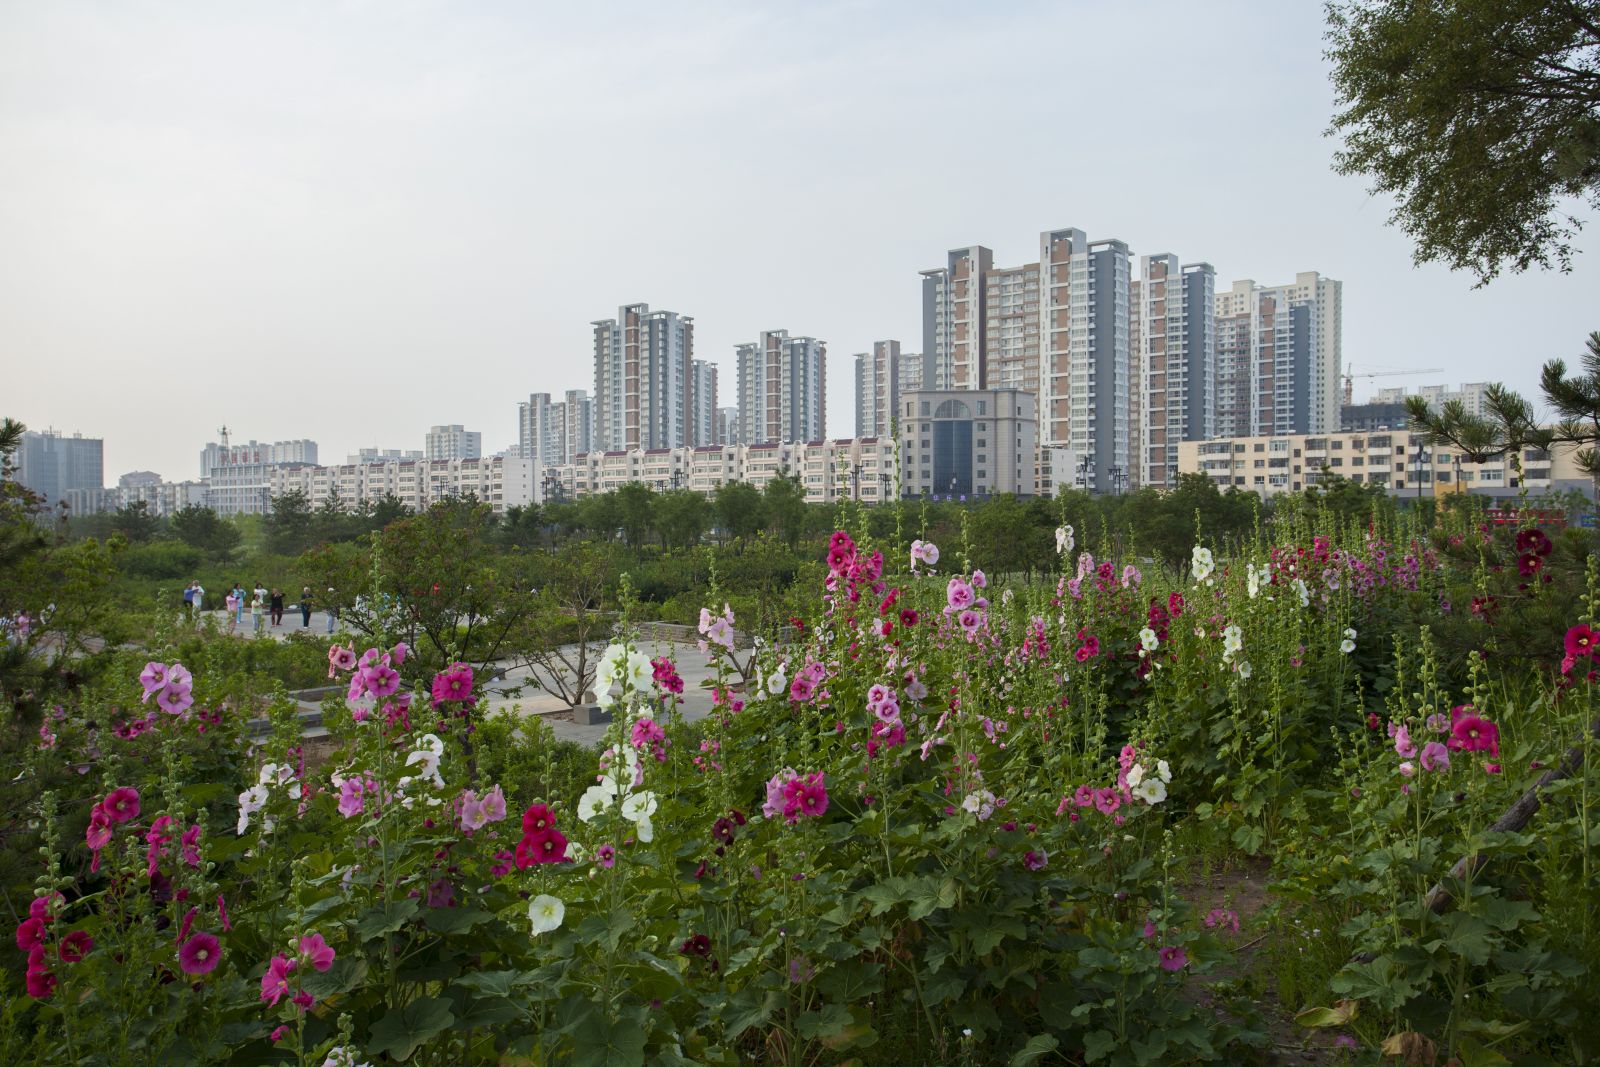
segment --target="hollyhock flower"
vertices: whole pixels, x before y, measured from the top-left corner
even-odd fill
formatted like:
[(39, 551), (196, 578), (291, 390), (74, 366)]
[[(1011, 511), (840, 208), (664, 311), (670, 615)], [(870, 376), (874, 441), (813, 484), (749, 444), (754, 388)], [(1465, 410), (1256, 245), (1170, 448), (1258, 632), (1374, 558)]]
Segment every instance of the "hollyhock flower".
[(958, 617), (959, 624), (966, 633), (972, 634), (978, 629), (982, 621), (982, 615), (974, 610), (968, 609), (961, 612)]
[(1296, 578), (1290, 583), (1295, 592), (1301, 608), (1305, 608), (1309, 606), (1310, 602), (1310, 596), (1309, 589), (1305, 581), (1300, 578)]
[(613, 868), (615, 861), (615, 847), (608, 843), (598, 846), (595, 853), (596, 862), (602, 867), (608, 869)]
[(1448, 751), (1445, 745), (1435, 741), (1429, 741), (1422, 747), (1420, 761), (1423, 771), (1445, 771), (1449, 769), (1450, 763)]
[(622, 801), (619, 812), (623, 818), (636, 824), (649, 819), (658, 810), (658, 800), (655, 793), (648, 791), (630, 792)]
[(466, 790), (457, 799), (457, 808), (462, 828), (469, 831), (475, 831), (482, 828), (486, 823), (481, 802), (472, 790)]
[(1408, 726), (1402, 725), (1397, 725), (1394, 731), (1394, 748), (1397, 754), (1403, 759), (1411, 759), (1417, 755), (1417, 749), (1409, 734)]
[(531, 900), (529, 906), (529, 916), (532, 934), (536, 936), (553, 931), (561, 926), (564, 918), (565, 909), (564, 904), (560, 899), (548, 894), (540, 894)]
[(1094, 790), (1094, 807), (1103, 814), (1109, 815), (1114, 813), (1121, 805), (1121, 796), (1115, 789), (1107, 787)]
[(461, 702), (469, 704), (475, 702), (472, 694), (474, 674), (471, 667), (466, 664), (457, 662), (452, 664), (448, 669), (435, 676), (431, 689), (432, 704), (436, 707), (445, 702)]
[(266, 785), (256, 784), (238, 795), (239, 809), (239, 817), (237, 829), (237, 834), (242, 835), (248, 827), (250, 816), (263, 809), (269, 798), (269, 793)]
[(440, 754), (428, 749), (419, 749), (410, 753), (405, 760), (405, 766), (417, 768), (416, 777), (430, 781), (437, 787), (443, 787), (444, 782), (439, 772)]
[(178, 953), (180, 968), (185, 974), (196, 975), (210, 974), (216, 967), (221, 957), (219, 940), (211, 933), (199, 932), (188, 938), (179, 948)]
[(1536, 528), (1520, 530), (1514, 541), (1516, 551), (1520, 553), (1532, 553), (1538, 556), (1547, 556), (1553, 551), (1553, 544), (1544, 532)]
[(497, 784), (490, 789), (479, 801), (485, 823), (503, 821), (507, 816), (506, 800), (501, 787)]
[(1137, 785), (1132, 787), (1132, 793), (1137, 798), (1152, 806), (1165, 800), (1167, 795), (1167, 788), (1165, 782), (1159, 777), (1153, 776), (1142, 779)]
[(1139, 635), (1141, 646), (1141, 651), (1145, 653), (1153, 652), (1159, 647), (1160, 641), (1155, 631), (1149, 627), (1145, 627), (1139, 631)]
[(360, 675), (367, 692), (376, 698), (380, 699), (390, 696), (400, 688), (400, 677), (397, 671), (384, 663), (377, 663), (363, 669)]
[(1253, 666), (1247, 661), (1240, 661), (1235, 668), (1239, 678), (1243, 681), (1249, 680), (1253, 673)]
[(28, 996), (35, 999), (46, 999), (51, 996), (57, 983), (57, 977), (47, 970), (43, 969), (42, 965), (38, 968), (32, 967), (30, 958), (30, 966), (25, 975), (25, 990)]
[(1524, 578), (1537, 576), (1544, 568), (1544, 558), (1531, 552), (1527, 552), (1518, 558), (1518, 574)]
[(99, 805), (92, 810), (86, 833), (86, 844), (93, 851), (97, 852), (110, 842), (112, 835), (112, 825), (110, 817)]
[(46, 922), (39, 918), (30, 918), (21, 922), (15, 931), (15, 938), (18, 949), (25, 952), (38, 945), (43, 945)]
[(111, 791), (100, 804), (100, 808), (112, 823), (125, 823), (139, 816), (140, 810), (140, 799), (137, 790), (132, 787), (121, 787)]
[(975, 598), (972, 587), (964, 580), (960, 576), (951, 578), (947, 586), (947, 603), (950, 608), (958, 611), (971, 606)]
[(1173, 973), (1187, 967), (1188, 959), (1185, 950), (1180, 946), (1166, 946), (1159, 949), (1160, 968)]
[(522, 820), (522, 827), (524, 835), (539, 835), (555, 829), (556, 823), (554, 815), (547, 805), (541, 804), (532, 804), (525, 810)]
[(299, 938), (298, 949), (301, 957), (320, 973), (324, 973), (330, 969), (336, 957), (335, 950), (328, 945), (320, 933), (314, 933)]
[(347, 818), (363, 813), (365, 805), (364, 797), (365, 785), (360, 776), (343, 779), (339, 784), (340, 796), (337, 809), (341, 815)]
[(182, 835), (180, 841), (180, 852), (182, 861), (192, 867), (199, 868), (201, 859), (198, 847), (201, 831), (201, 827), (196, 824), (190, 826)]
[(1214, 559), (1211, 550), (1202, 546), (1194, 546), (1192, 551), (1191, 570), (1192, 577), (1197, 581), (1204, 581), (1210, 577), (1215, 568)]
[(1600, 647), (1600, 635), (1586, 624), (1578, 624), (1568, 630), (1564, 639), (1565, 652), (1574, 659), (1597, 655), (1597, 647)]
[(335, 677), (336, 672), (353, 670), (357, 666), (358, 659), (353, 647), (347, 648), (336, 645), (331, 645), (328, 652), (329, 668), (329, 678)]
[(94, 940), (87, 932), (80, 930), (70, 932), (63, 936), (58, 948), (59, 957), (65, 963), (74, 963), (79, 962), (83, 959), (93, 950)]
[(1498, 757), (1498, 729), (1495, 724), (1475, 714), (1467, 704), (1453, 709), (1450, 728), (1451, 736), (1447, 747), (1461, 751), (1485, 751)]
[(259, 999), (275, 1007), (281, 998), (289, 993), (289, 976), (297, 966), (295, 960), (280, 954), (272, 957), (267, 970), (263, 975), (261, 981), (261, 990)]
[(1415, 771), (1415, 766), (1409, 761), (1402, 761), (1398, 767), (1399, 773), (1404, 777), (1410, 777), (1414, 775)]
[(544, 833), (536, 835), (525, 835), (517, 846), (516, 859), (520, 870), (532, 865), (568, 862), (568, 857), (566, 852), (568, 841), (559, 830), (552, 828)]
[(166, 685), (167, 677), (167, 664), (152, 661), (147, 663), (139, 676), (139, 680), (144, 690), (142, 700), (146, 701)]
[(1043, 849), (1029, 850), (1025, 853), (1023, 861), (1025, 868), (1031, 871), (1038, 871), (1044, 869), (1048, 862), (1048, 853)]

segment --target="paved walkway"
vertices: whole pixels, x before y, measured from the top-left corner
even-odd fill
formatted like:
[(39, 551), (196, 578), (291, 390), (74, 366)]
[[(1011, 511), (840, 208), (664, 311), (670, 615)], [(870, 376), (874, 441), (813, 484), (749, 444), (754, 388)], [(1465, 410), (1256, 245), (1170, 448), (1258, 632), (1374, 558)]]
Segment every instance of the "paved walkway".
[[(235, 625), (233, 635), (251, 639), (269, 637), (282, 641), (294, 632), (301, 632), (322, 636), (344, 632), (342, 627), (336, 622), (333, 630), (329, 630), (327, 613), (313, 610), (309, 626), (303, 626), (300, 612), (296, 609), (285, 611), (282, 623), (276, 627), (271, 626), (270, 614), (263, 614), (260, 634), (255, 631), (253, 618), (248, 611)], [(229, 613), (220, 608), (215, 610), (207, 609), (203, 614), (218, 625), (221, 630), (228, 633)]]

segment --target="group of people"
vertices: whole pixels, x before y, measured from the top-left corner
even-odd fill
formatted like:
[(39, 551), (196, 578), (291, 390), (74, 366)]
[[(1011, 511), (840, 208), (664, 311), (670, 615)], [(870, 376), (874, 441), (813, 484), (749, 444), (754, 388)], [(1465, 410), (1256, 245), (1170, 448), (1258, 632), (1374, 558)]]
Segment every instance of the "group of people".
[[(285, 608), (285, 596), (281, 589), (269, 589), (258, 580), (253, 591), (247, 591), (239, 581), (224, 597), (224, 601), (230, 634), (243, 624), (248, 610), (256, 635), (263, 632), (265, 618), (270, 619), (270, 626), (275, 629), (282, 625)], [(192, 618), (199, 619), (204, 609), (205, 590), (199, 581), (195, 579), (184, 591), (183, 598)], [(298, 603), (304, 629), (309, 627), (313, 608), (313, 599), (310, 587), (304, 586)], [(334, 590), (330, 588), (326, 610), (328, 632), (333, 634), (339, 612), (333, 602)]]

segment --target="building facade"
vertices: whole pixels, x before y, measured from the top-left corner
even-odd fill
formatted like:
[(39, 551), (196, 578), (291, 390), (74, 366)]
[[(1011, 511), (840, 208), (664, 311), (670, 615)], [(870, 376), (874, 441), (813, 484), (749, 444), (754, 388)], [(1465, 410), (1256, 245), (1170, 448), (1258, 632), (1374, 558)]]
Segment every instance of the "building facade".
[(725, 406), (717, 408), (717, 435), (715, 443), (721, 445), (730, 445), (746, 443), (743, 440), (738, 408), (733, 406)]
[(1526, 486), (1531, 491), (1574, 488), (1589, 496), (1593, 482), (1578, 468), (1576, 448), (1568, 444), (1548, 450), (1525, 449), (1521, 457), (1523, 473), (1520, 482), (1515, 469), (1504, 456), (1482, 464), (1471, 463), (1452, 445), (1427, 443), (1423, 435), (1404, 430), (1350, 431), (1311, 435), (1259, 435), (1241, 438), (1180, 443), (1180, 471), (1206, 474), (1220, 487), (1253, 491), (1264, 497), (1294, 492), (1340, 477), (1361, 485), (1381, 485), (1390, 493), (1428, 496), (1455, 491), (1478, 491), (1497, 495)]
[(855, 394), (856, 414), (855, 433), (857, 437), (889, 436), (891, 419), (898, 408), (901, 377), (901, 361), (900, 342), (896, 340), (874, 341), (871, 352), (855, 354)]
[(275, 471), (317, 464), (318, 448), (314, 440), (300, 439), (263, 443), (252, 440), (242, 444), (232, 444), (224, 427), (220, 442), (208, 443), (200, 455), (201, 481), (205, 487), (204, 504), (222, 515), (250, 514), (265, 515), (270, 511), (272, 477)]
[(901, 490), (905, 496), (967, 497), (1009, 493), (1024, 496), (1034, 495), (1039, 454), (1036, 395), (1017, 389), (987, 390), (955, 389), (904, 394), (899, 413)]
[(314, 510), (336, 500), (342, 509), (357, 509), (392, 495), (414, 510), (421, 510), (438, 501), (452, 497), (474, 496), (500, 515), (511, 506), (524, 506), (539, 501), (539, 488), (532, 459), (506, 457), (429, 460), (391, 460), (374, 463), (273, 468), (269, 488), (271, 498), (297, 490), (305, 494)]
[(1133, 403), (1129, 407), (1130, 434), (1136, 445), (1129, 484), (1169, 489), (1177, 480), (1179, 442), (1215, 436), (1215, 391), (1214, 268), (1205, 263), (1181, 265), (1174, 254), (1142, 256), (1140, 276), (1131, 286), (1130, 346), (1132, 362)]
[(42, 497), (47, 505), (55, 506), (77, 490), (102, 489), (105, 483), (103, 438), (85, 438), (76, 433), (69, 437), (53, 429), (41, 431), (25, 431), (15, 457), (17, 482)]
[(689, 445), (709, 445), (719, 443), (718, 432), (718, 367), (707, 360), (696, 360), (692, 362), (690, 396), (691, 408)]
[(475, 431), (467, 431), (459, 424), (431, 426), (425, 437), (424, 458), (430, 460), (476, 459), (482, 456), (482, 433)]
[(808, 503), (831, 503), (848, 498), (871, 504), (893, 498), (895, 449), (891, 441), (879, 437), (801, 442), (769, 442), (752, 445), (709, 445), (690, 448), (596, 452), (584, 454), (554, 472), (567, 500), (613, 491), (630, 482), (641, 482), (655, 489), (686, 488), (709, 495), (728, 482), (745, 482), (761, 490), (777, 476), (798, 478)]
[(1487, 413), (1486, 400), (1487, 383), (1465, 383), (1455, 390), (1444, 385), (1422, 386), (1410, 391), (1405, 387), (1378, 388), (1370, 402), (1374, 404), (1389, 404), (1404, 405), (1407, 397), (1413, 395), (1422, 397), (1436, 411), (1442, 408), (1446, 403), (1459, 402), (1468, 416), (1481, 417)]
[(87, 488), (69, 491), (66, 498), (71, 513), (76, 515), (118, 511), (124, 507), (143, 502), (150, 514), (160, 518), (167, 518), (188, 506), (206, 506), (207, 486), (201, 481), (168, 482), (158, 479), (154, 481), (121, 482), (114, 488)]
[(1339, 425), (1342, 390), (1342, 283), (1313, 272), (1301, 272), (1291, 284), (1264, 287), (1248, 279), (1234, 282), (1230, 289), (1218, 292), (1215, 299), (1217, 366), (1216, 432), (1220, 435), (1276, 435), (1329, 432)]
[(614, 450), (684, 446), (689, 443), (693, 354), (693, 318), (670, 311), (651, 311), (647, 303), (622, 306), (616, 318), (594, 321), (593, 449)]
[(786, 330), (762, 331), (758, 341), (737, 345), (738, 407), (742, 424), (741, 438), (749, 443), (792, 442), (822, 439), (826, 426), (826, 344), (811, 337), (791, 337)]

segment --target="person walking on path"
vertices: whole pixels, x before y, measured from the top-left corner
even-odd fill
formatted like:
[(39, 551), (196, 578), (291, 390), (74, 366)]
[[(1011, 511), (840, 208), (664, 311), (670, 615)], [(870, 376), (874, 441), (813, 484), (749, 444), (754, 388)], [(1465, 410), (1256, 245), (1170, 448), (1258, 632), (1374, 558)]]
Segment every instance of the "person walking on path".
[(262, 594), (262, 590), (258, 588), (251, 597), (250, 608), (254, 634), (261, 635), (263, 621), (264, 598)]
[(190, 590), (191, 595), (190, 602), (191, 619), (197, 620), (203, 617), (203, 600), (205, 591), (199, 580), (194, 580), (191, 585)]
[(235, 627), (230, 627), (230, 633), (239, 624), (243, 623), (246, 604), (246, 594), (242, 582), (236, 581), (232, 591)]
[(302, 622), (303, 628), (308, 628), (310, 620), (312, 608), (310, 587), (308, 585), (303, 587), (299, 605), (302, 616)]
[(327, 615), (327, 632), (330, 634), (334, 633), (338, 616), (338, 610), (334, 600), (334, 596), (335, 590), (330, 587), (327, 592), (327, 602), (325, 606), (325, 611)]
[(284, 595), (281, 589), (276, 589), (271, 590), (270, 600), (271, 626), (276, 628), (281, 626), (284, 612)]
[(229, 592), (225, 597), (225, 604), (229, 633), (235, 633), (241, 616), (240, 600), (236, 590)]

